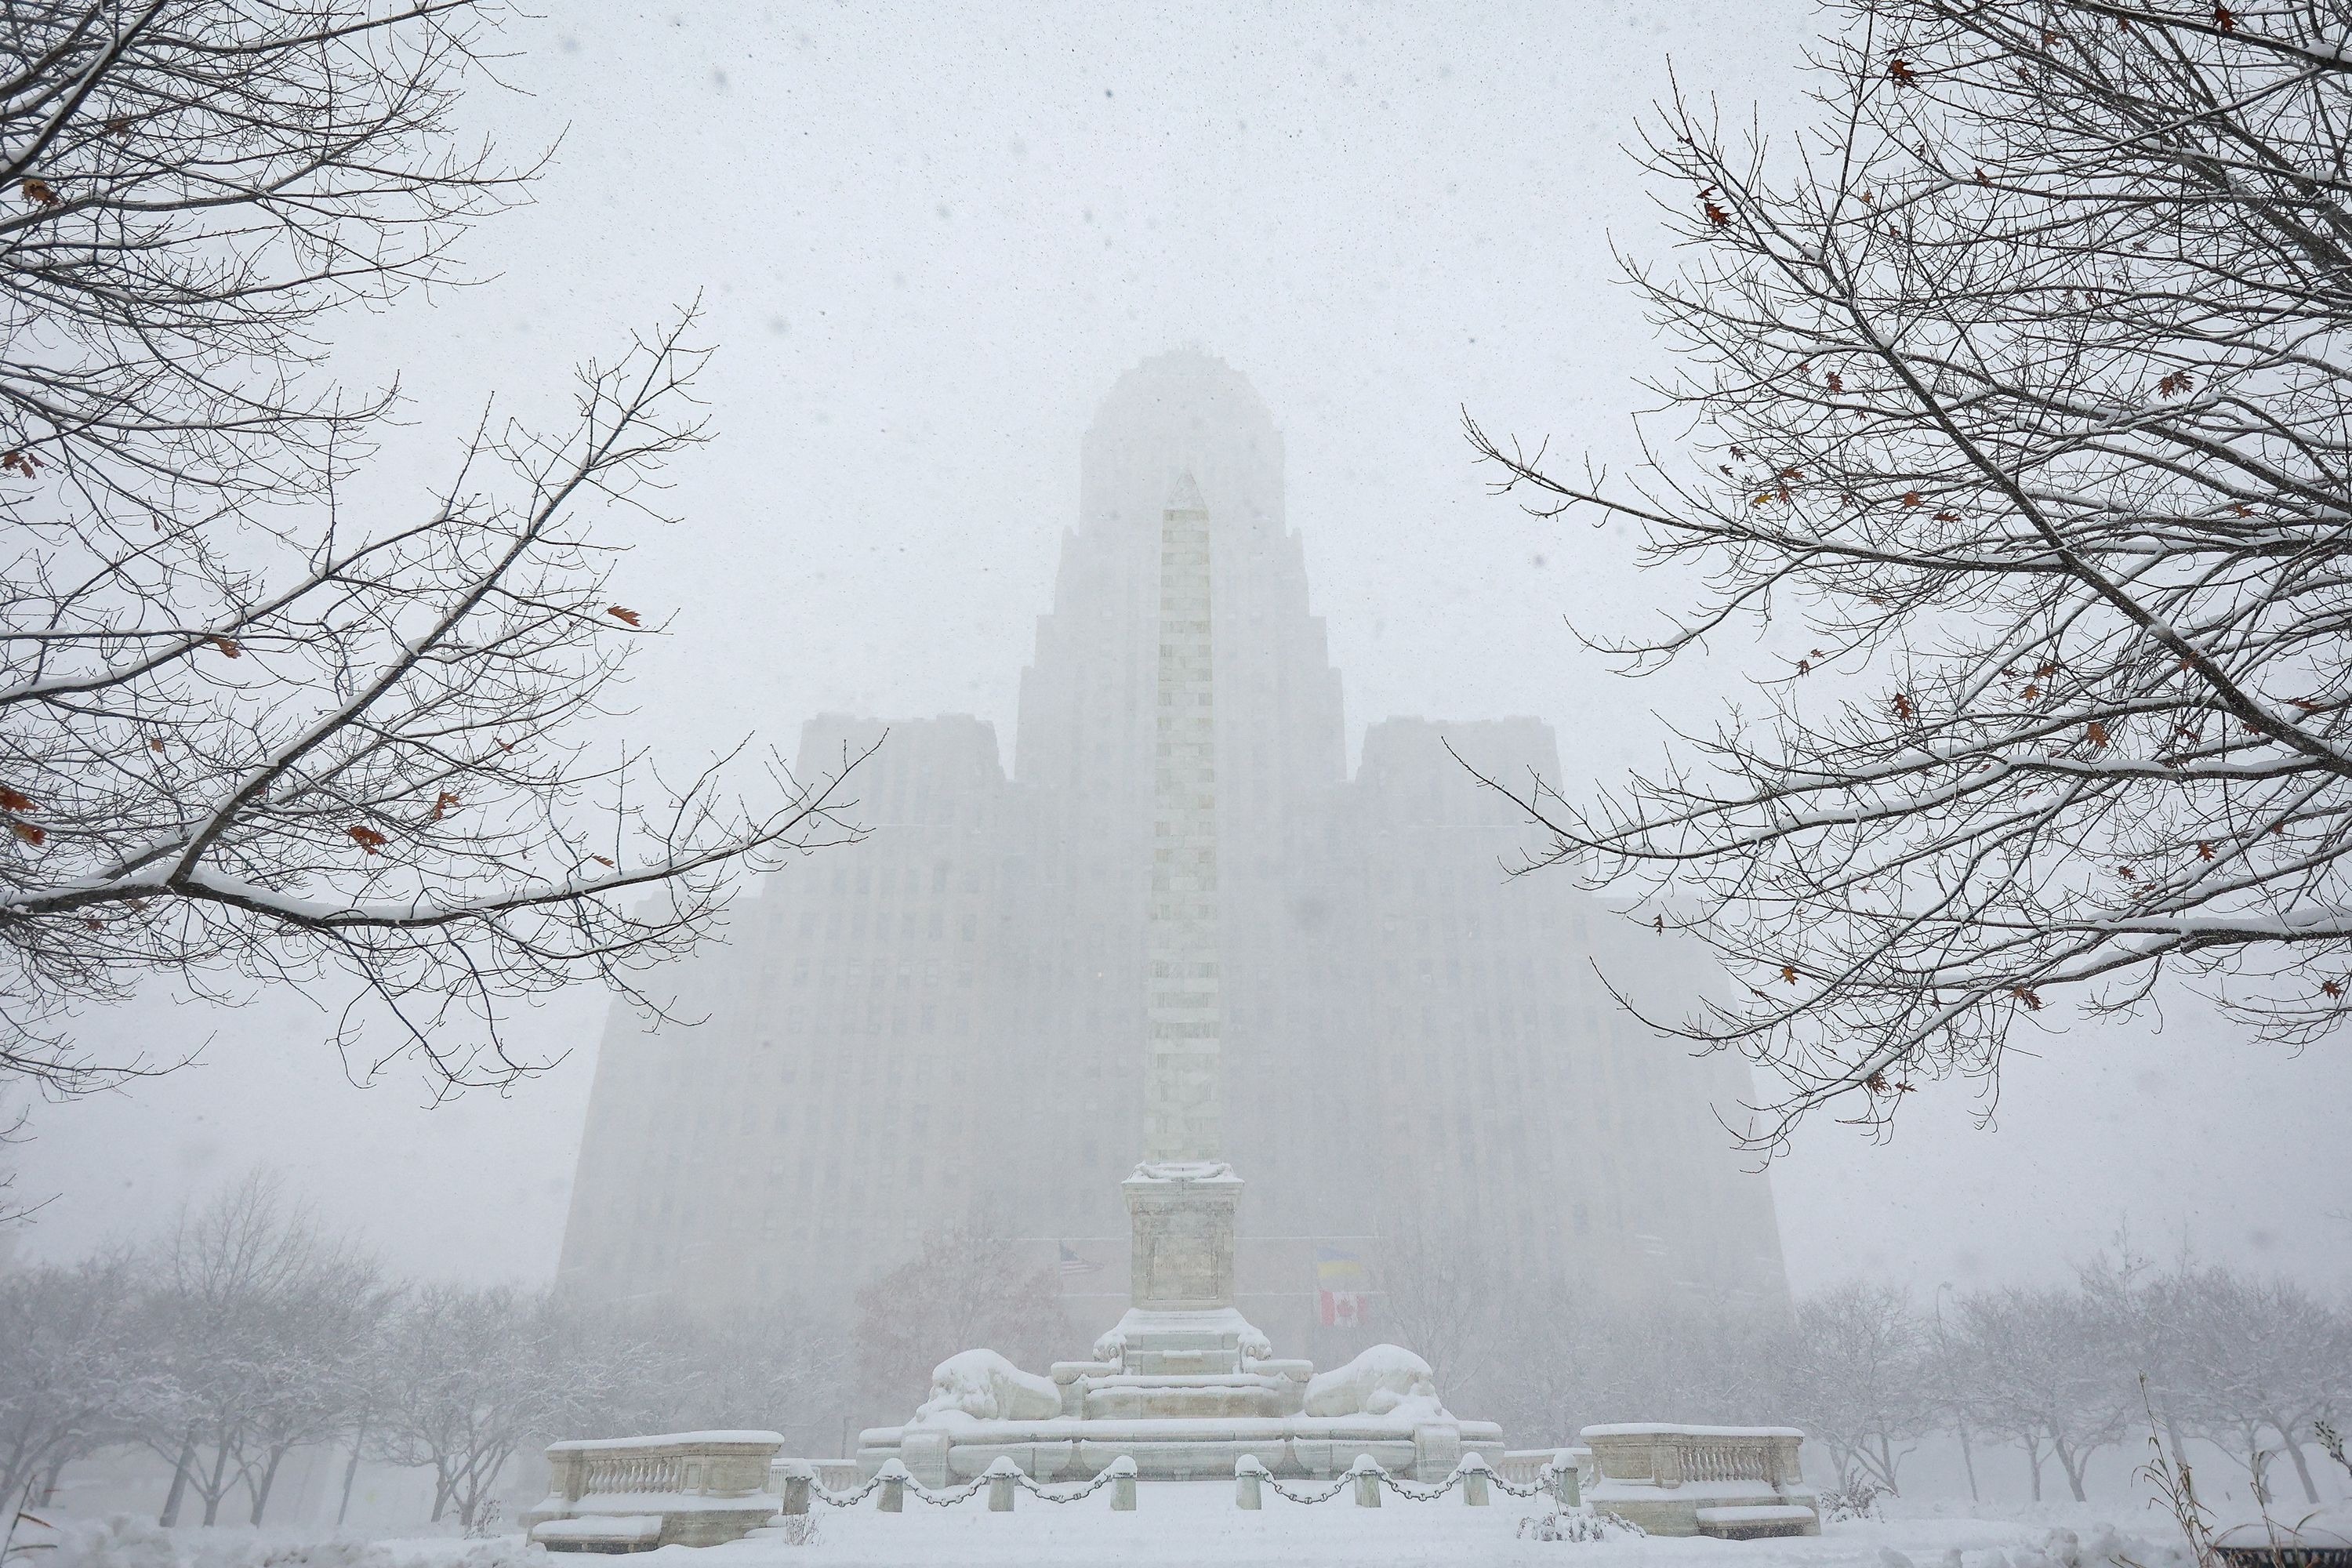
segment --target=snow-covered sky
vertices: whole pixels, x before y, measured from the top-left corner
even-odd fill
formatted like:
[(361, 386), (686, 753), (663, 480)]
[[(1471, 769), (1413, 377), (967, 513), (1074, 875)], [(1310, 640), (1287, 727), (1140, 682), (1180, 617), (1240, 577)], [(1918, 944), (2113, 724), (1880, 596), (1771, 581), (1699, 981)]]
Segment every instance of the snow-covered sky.
[[(1458, 413), (1622, 464), (1637, 374), (1664, 368), (1610, 254), (1660, 255), (1654, 205), (1622, 149), (1670, 79), (1719, 96), (1727, 120), (1790, 123), (1814, 13), (1801, 0), (1569, 1), (1546, 5), (736, 5), (666, 9), (572, 0), (509, 26), (506, 58), (467, 114), (519, 156), (562, 139), (530, 205), (474, 233), (463, 252), (487, 281), (345, 321), (339, 373), (370, 385), (398, 375), (409, 402), (362, 502), (386, 516), (421, 504), (488, 395), (521, 416), (561, 418), (567, 370), (698, 296), (718, 355), (702, 384), (719, 439), (678, 465), (667, 503), (686, 521), (646, 535), (620, 577), (635, 607), (675, 623), (641, 665), (628, 734), (692, 756), (752, 730), (789, 749), (808, 714), (979, 712), (1009, 745), (1015, 685), (1076, 500), (1078, 435), (1118, 372), (1164, 347), (1197, 343), (1245, 372), (1286, 430), (1290, 498), (1355, 729), (1385, 715), (1542, 715), (1559, 729), (1571, 788), (1655, 754), (1661, 714), (1686, 718), (1737, 685), (1738, 647), (1639, 685), (1609, 679), (1562, 625), (1634, 626), (1675, 591), (1633, 572), (1622, 531), (1532, 521), (1486, 495), (1458, 433)], [(1885, 1271), (1920, 1289), (2054, 1275), (2125, 1228), (2147, 1251), (2179, 1247), (2340, 1285), (2352, 1268), (2352, 1167), (2337, 1147), (2352, 1065), (2339, 1047), (2289, 1059), (2182, 1005), (2155, 1029), (2074, 1027), (2013, 1061), (1994, 1131), (1963, 1088), (1925, 1095), (1886, 1148), (1821, 1121), (1775, 1175), (1795, 1284)], [(83, 1023), (100, 1054), (204, 1052), (201, 1067), (36, 1117), (19, 1183), (51, 1202), (26, 1245), (52, 1257), (163, 1224), (182, 1194), (270, 1161), (406, 1268), (424, 1273), (539, 1279), (552, 1270), (603, 1002), (583, 994), (524, 1017), (519, 1037), (566, 1061), (533, 1083), (428, 1110), (413, 1074), (351, 1088), (306, 999), (278, 994), (226, 1013), (156, 995)]]

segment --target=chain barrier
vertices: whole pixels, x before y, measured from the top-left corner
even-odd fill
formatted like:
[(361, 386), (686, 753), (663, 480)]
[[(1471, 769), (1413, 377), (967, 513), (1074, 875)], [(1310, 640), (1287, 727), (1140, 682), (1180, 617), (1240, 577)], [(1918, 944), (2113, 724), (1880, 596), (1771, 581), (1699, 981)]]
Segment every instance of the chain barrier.
[[(1444, 1482), (1430, 1488), (1417, 1487), (1383, 1468), (1370, 1472), (1377, 1477), (1379, 1483), (1403, 1499), (1423, 1502), (1438, 1501), (1462, 1484), (1471, 1472), (1456, 1468)], [(1291, 1502), (1312, 1505), (1336, 1499), (1361, 1472), (1351, 1470), (1338, 1477), (1328, 1490), (1311, 1496), (1291, 1491), (1269, 1472), (1258, 1472), (1259, 1483)], [(1517, 1487), (1490, 1469), (1484, 1471), (1489, 1485), (1514, 1498), (1558, 1497), (1555, 1486), (1540, 1481)]]
[(808, 1482), (812, 1496), (832, 1506), (845, 1508), (853, 1506), (882, 1486), (884, 1478), (877, 1474), (855, 1491), (841, 1493), (835, 1493), (824, 1488), (822, 1483), (813, 1479)]
[[(896, 1479), (906, 1491), (937, 1506), (949, 1507), (969, 1500), (986, 1486), (991, 1477), (984, 1473), (959, 1490), (932, 1491), (906, 1475), (891, 1478), (877, 1474), (854, 1491), (835, 1493), (814, 1479), (810, 1480), (811, 1496), (838, 1509), (855, 1506), (879, 1489), (887, 1479)], [(1089, 1481), (1068, 1491), (1049, 1490), (1024, 1472), (1014, 1471), (1014, 1484), (1044, 1501), (1059, 1504), (1079, 1501), (1116, 1481), (1124, 1472), (1108, 1467)]]
[[(1122, 1472), (1108, 1467), (1089, 1481), (1068, 1491), (1054, 1491), (1020, 1470), (1013, 1473), (1014, 1485), (1044, 1501), (1059, 1504), (1079, 1501), (1118, 1479)], [(1413, 1486), (1381, 1468), (1371, 1471), (1380, 1484), (1402, 1498), (1419, 1502), (1436, 1502), (1461, 1485), (1470, 1473), (1458, 1468), (1433, 1489)], [(1259, 1483), (1290, 1502), (1312, 1506), (1338, 1498), (1362, 1473), (1351, 1469), (1337, 1477), (1328, 1489), (1311, 1495), (1292, 1491), (1269, 1471), (1258, 1471)], [(935, 1492), (907, 1476), (896, 1477), (908, 1492), (935, 1506), (949, 1507), (971, 1499), (985, 1487), (991, 1478), (984, 1473), (959, 1490)], [(852, 1492), (835, 1493), (813, 1479), (810, 1482), (811, 1496), (836, 1508), (854, 1507), (883, 1485), (886, 1478), (878, 1474)], [(1555, 1486), (1541, 1480), (1521, 1487), (1513, 1484), (1490, 1469), (1484, 1472), (1489, 1485), (1514, 1498), (1558, 1497)]]
[(1353, 1471), (1344, 1473), (1335, 1480), (1330, 1489), (1318, 1495), (1310, 1497), (1290, 1491), (1268, 1472), (1260, 1471), (1259, 1476), (1260, 1484), (1272, 1489), (1278, 1495), (1293, 1502), (1310, 1505), (1328, 1500), (1339, 1495), (1355, 1479)]
[(1016, 1485), (1044, 1501), (1060, 1504), (1078, 1501), (1118, 1479), (1120, 1475), (1128, 1473), (1107, 1467), (1091, 1480), (1073, 1491), (1059, 1493), (1048, 1491), (1044, 1484), (1034, 1480), (1024, 1472), (1016, 1472)]
[(908, 1489), (922, 1500), (941, 1507), (950, 1507), (971, 1499), (986, 1487), (991, 1478), (984, 1473), (958, 1492), (934, 1492), (911, 1480), (906, 1482)]
[(1433, 1488), (1423, 1489), (1410, 1485), (1383, 1469), (1377, 1472), (1381, 1483), (1398, 1495), (1411, 1500), (1426, 1502), (1439, 1500), (1463, 1481), (1466, 1473), (1457, 1468), (1445, 1481)]

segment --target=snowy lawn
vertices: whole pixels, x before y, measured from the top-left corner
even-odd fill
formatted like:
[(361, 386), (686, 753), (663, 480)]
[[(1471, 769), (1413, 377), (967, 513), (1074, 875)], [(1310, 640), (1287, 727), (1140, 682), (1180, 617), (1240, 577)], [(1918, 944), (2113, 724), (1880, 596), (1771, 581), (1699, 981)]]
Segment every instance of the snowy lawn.
[(2118, 1549), (2143, 1568), (2179, 1568), (2174, 1552), (2144, 1539), (2126, 1545), (2113, 1531), (2081, 1530), (2071, 1552), (2048, 1525), (1950, 1517), (1829, 1525), (1822, 1537), (1732, 1543), (1710, 1539), (1626, 1539), (1584, 1543), (1520, 1538), (1521, 1522), (1546, 1511), (1529, 1501), (1497, 1496), (1493, 1506), (1470, 1509), (1456, 1498), (1420, 1504), (1389, 1495), (1378, 1510), (1357, 1508), (1345, 1497), (1308, 1508), (1269, 1495), (1260, 1513), (1237, 1510), (1230, 1484), (1143, 1483), (1134, 1513), (1113, 1513), (1103, 1496), (1057, 1507), (1023, 1495), (1012, 1514), (991, 1514), (976, 1500), (946, 1510), (908, 1501), (906, 1513), (819, 1508), (816, 1542), (801, 1547), (775, 1541), (746, 1541), (698, 1552), (667, 1548), (644, 1568), (783, 1568), (787, 1565), (1044, 1564), (1116, 1568), (1358, 1568), (1361, 1565), (1557, 1564), (1561, 1568), (1633, 1568), (1634, 1564), (1701, 1565), (1711, 1568), (2114, 1568)]
[(959, 1564), (1050, 1564), (1081, 1568), (1351, 1568), (1545, 1563), (1569, 1568), (2183, 1568), (2183, 1555), (2150, 1516), (2121, 1521), (2122, 1532), (2086, 1515), (2060, 1531), (2048, 1522), (1947, 1516), (1828, 1525), (1822, 1537), (1737, 1542), (1701, 1539), (1622, 1539), (1584, 1543), (1521, 1539), (1520, 1523), (1545, 1511), (1524, 1500), (1500, 1497), (1487, 1509), (1387, 1498), (1377, 1510), (1340, 1500), (1308, 1508), (1269, 1496), (1261, 1513), (1236, 1510), (1231, 1485), (1143, 1483), (1135, 1513), (1112, 1512), (1106, 1494), (1060, 1507), (1024, 1495), (1012, 1514), (990, 1514), (980, 1499), (944, 1510), (909, 1499), (904, 1514), (819, 1507), (816, 1541), (804, 1546), (767, 1539), (699, 1550), (677, 1547), (621, 1558), (528, 1550), (519, 1539), (300, 1542), (272, 1532), (157, 1529), (138, 1521), (74, 1521), (37, 1568), (948, 1568)]

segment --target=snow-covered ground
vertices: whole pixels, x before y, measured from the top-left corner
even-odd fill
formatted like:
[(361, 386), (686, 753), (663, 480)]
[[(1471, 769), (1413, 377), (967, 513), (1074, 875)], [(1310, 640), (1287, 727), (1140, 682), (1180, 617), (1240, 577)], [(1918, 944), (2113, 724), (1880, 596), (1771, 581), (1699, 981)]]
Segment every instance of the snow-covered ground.
[[(1457, 1500), (1416, 1504), (1390, 1495), (1377, 1510), (1355, 1507), (1344, 1498), (1309, 1508), (1269, 1496), (1263, 1512), (1237, 1510), (1230, 1485), (1143, 1484), (1134, 1513), (1112, 1512), (1107, 1492), (1061, 1507), (1023, 1495), (1012, 1514), (989, 1513), (978, 1499), (946, 1510), (908, 1500), (905, 1513), (820, 1508), (814, 1542), (751, 1540), (703, 1550), (675, 1547), (626, 1559), (632, 1568), (948, 1568), (961, 1564), (1046, 1564), (1082, 1568), (1360, 1568), (1544, 1563), (1568, 1568), (2181, 1568), (2185, 1558), (2158, 1515), (2084, 1510), (2026, 1520), (1925, 1513), (1882, 1521), (1831, 1523), (1820, 1538), (1732, 1542), (1704, 1539), (1622, 1539), (1583, 1542), (1526, 1539), (1521, 1523), (1545, 1511), (1525, 1500), (1497, 1497), (1494, 1506), (1474, 1510)], [(615, 1562), (604, 1556), (550, 1556), (518, 1539), (307, 1542), (272, 1532), (179, 1530), (166, 1533), (137, 1521), (74, 1521), (30, 1568), (589, 1568)]]

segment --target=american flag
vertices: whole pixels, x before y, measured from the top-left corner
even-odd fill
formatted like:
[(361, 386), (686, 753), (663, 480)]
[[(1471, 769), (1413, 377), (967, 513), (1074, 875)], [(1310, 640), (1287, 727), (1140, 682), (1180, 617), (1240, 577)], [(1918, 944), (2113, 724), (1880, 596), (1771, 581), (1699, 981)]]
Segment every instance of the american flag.
[(1059, 1272), (1066, 1276), (1089, 1274), (1102, 1270), (1102, 1265), (1086, 1260), (1074, 1251), (1066, 1242), (1058, 1242), (1059, 1253)]

